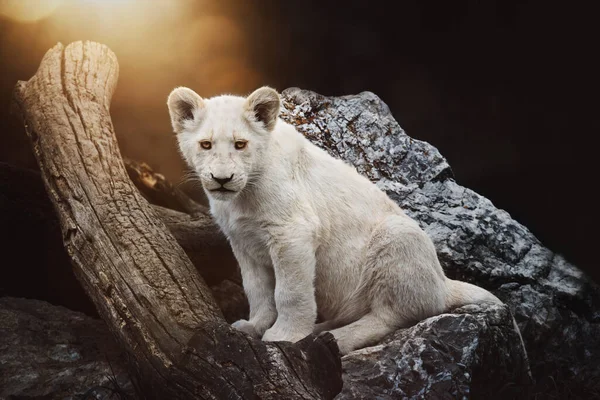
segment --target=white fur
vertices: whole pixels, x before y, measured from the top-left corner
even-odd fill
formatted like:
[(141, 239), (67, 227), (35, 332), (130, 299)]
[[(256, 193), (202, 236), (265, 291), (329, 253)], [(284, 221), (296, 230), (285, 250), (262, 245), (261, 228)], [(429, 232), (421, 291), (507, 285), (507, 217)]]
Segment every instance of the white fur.
[[(170, 94), (168, 103), (181, 152), (188, 164), (196, 171), (209, 199), (211, 212), (230, 242), (241, 269), (244, 287), (250, 304), (250, 319), (233, 323), (236, 328), (268, 341), (296, 341), (313, 332), (332, 331), (343, 354), (375, 342), (395, 330), (461, 305), (473, 302), (500, 302), (494, 295), (476, 286), (446, 278), (438, 261), (433, 243), (420, 227), (377, 187), (353, 168), (310, 143), (292, 126), (279, 119), (279, 97), (273, 89), (261, 88), (246, 98), (226, 95), (204, 100), (187, 88), (177, 88)], [(210, 175), (234, 178), (223, 186), (232, 192), (213, 192), (220, 186)], [(247, 148), (235, 150), (235, 140), (247, 140)], [(211, 150), (202, 149), (198, 143), (203, 140), (212, 140)], [(191, 106), (193, 113), (181, 118)], [(317, 315), (322, 322), (316, 325)]]

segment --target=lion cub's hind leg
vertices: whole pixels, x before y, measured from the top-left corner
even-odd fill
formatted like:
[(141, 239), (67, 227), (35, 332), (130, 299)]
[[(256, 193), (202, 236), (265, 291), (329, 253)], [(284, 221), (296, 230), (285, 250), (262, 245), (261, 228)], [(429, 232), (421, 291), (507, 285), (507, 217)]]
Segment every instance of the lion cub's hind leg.
[(397, 328), (388, 324), (376, 315), (369, 313), (358, 320), (346, 326), (336, 329), (330, 331), (336, 338), (341, 354), (344, 355), (354, 350), (374, 344), (390, 333), (394, 332)]
[(365, 270), (365, 288), (370, 309), (365, 315), (348, 325), (330, 331), (336, 338), (342, 354), (376, 343), (389, 334), (400, 328), (409, 326), (427, 317), (439, 314), (444, 311), (447, 289), (443, 272), (439, 264), (433, 243), (414, 221), (405, 216), (395, 215), (387, 217), (375, 230), (368, 246)]

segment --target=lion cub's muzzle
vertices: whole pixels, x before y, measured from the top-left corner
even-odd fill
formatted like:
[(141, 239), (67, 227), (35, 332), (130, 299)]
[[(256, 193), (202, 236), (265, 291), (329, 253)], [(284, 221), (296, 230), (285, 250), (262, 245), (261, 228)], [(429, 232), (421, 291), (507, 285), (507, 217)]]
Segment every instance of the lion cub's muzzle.
[(221, 186), (212, 189), (208, 189), (211, 191), (228, 192), (233, 192), (234, 190), (229, 189), (225, 187), (225, 185), (233, 180), (234, 174), (230, 174), (232, 175), (228, 177), (218, 177), (214, 176), (211, 172), (211, 177), (214, 181), (220, 185)]

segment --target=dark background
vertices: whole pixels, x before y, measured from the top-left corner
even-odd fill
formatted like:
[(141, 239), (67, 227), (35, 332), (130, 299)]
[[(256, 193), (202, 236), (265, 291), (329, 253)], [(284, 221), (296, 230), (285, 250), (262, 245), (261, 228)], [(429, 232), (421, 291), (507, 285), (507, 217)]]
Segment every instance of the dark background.
[[(596, 136), (599, 132), (596, 95), (598, 37), (593, 10), (541, 2), (450, 1), (409, 3), (392, 2), (290, 0), (286, 1), (179, 1), (186, 10), (172, 15), (165, 11), (141, 13), (135, 7), (121, 14), (115, 4), (98, 9), (68, 1), (45, 20), (23, 23), (0, 15), (0, 161), (32, 168), (36, 166), (21, 126), (8, 115), (10, 93), (17, 80), (32, 77), (45, 51), (58, 41), (95, 40), (109, 45), (118, 56), (121, 72), (111, 111), (123, 154), (147, 162), (176, 182), (185, 170), (176, 150), (164, 101), (174, 86), (189, 86), (205, 97), (225, 92), (245, 94), (266, 83), (280, 90), (295, 86), (329, 95), (355, 94), (368, 89), (384, 99), (403, 128), (414, 138), (431, 142), (448, 160), (459, 183), (483, 195), (527, 227), (546, 245), (600, 280), (600, 269), (595, 258), (598, 244)], [(26, 249), (2, 249), (7, 260)], [(144, 7), (158, 7), (158, 1), (148, 1)], [(0, 226), (4, 234), (10, 234), (10, 227)]]

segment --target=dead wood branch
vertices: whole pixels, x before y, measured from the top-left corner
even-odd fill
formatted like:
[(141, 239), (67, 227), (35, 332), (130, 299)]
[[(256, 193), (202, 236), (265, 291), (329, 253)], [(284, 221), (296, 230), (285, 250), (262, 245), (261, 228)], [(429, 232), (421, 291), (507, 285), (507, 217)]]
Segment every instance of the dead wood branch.
[(46, 53), (36, 74), (28, 82), (19, 82), (15, 88), (14, 99), (32, 144), (45, 186), (59, 219), (64, 243), (78, 278), (117, 340), (130, 356), (132, 372), (137, 376), (140, 389), (146, 397), (163, 399), (230, 398), (331, 398), (341, 390), (341, 365), (337, 348), (332, 336), (309, 337), (296, 344), (260, 342), (234, 330), (225, 322), (208, 288), (175, 238), (129, 179), (118, 148), (109, 113), (109, 104), (117, 82), (118, 66), (115, 55), (104, 45), (78, 42), (65, 47), (59, 44)]

